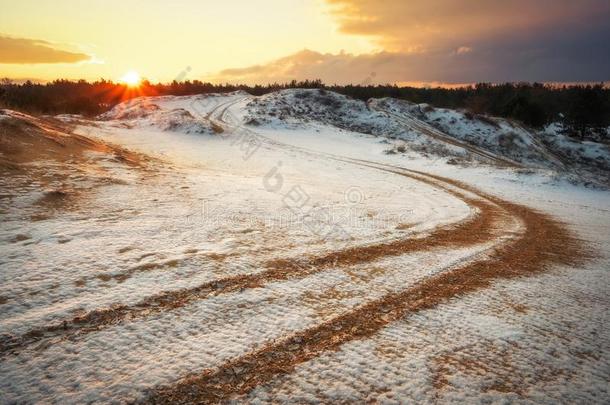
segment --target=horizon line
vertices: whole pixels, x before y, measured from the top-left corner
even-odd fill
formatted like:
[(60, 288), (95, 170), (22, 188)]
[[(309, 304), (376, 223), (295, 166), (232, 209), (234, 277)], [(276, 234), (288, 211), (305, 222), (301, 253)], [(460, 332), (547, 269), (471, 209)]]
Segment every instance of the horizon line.
[[(423, 89), (430, 88), (457, 89), (471, 87), (481, 84), (496, 86), (508, 84), (540, 84), (553, 87), (569, 87), (601, 85), (605, 88), (610, 88), (610, 79), (599, 81), (522, 81), (482, 82), (460, 83), (446, 83), (434, 81), (429, 82), (419, 81), (403, 81), (392, 83), (373, 83), (367, 84), (359, 83), (337, 84), (338, 83), (331, 84), (321, 81), (321, 85), (327, 87), (342, 87), (349, 86), (372, 87), (395, 86), (399, 88), (419, 88)], [(222, 82), (206, 81), (202, 79), (190, 79), (178, 81), (174, 80), (170, 81), (158, 81), (152, 82), (143, 77), (141, 81), (153, 86), (158, 85), (169, 85), (175, 82), (181, 84), (189, 82), (192, 83), (196, 81), (217, 86), (254, 87), (259, 86), (266, 87), (274, 85), (284, 85), (289, 84), (293, 81), (257, 83), (255, 84)], [(120, 85), (120, 81), (112, 79), (100, 78), (93, 80), (85, 79), (61, 78), (57, 78), (49, 80), (29, 78), (21, 78), (1, 77), (0, 81), (8, 81), (12, 84), (22, 85), (28, 82), (41, 85), (49, 84), (58, 81), (79, 82), (83, 81), (90, 84), (105, 82)], [(311, 82), (317, 82), (320, 79), (292, 79), (298, 83)]]

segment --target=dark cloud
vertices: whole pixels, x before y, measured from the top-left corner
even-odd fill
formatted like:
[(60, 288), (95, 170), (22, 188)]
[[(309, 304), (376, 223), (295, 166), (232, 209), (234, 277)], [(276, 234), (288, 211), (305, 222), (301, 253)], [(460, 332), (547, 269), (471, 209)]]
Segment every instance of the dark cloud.
[[(605, 81), (610, 79), (610, 50), (607, 43), (593, 44), (594, 40), (589, 36), (597, 36), (598, 32), (592, 31), (582, 38), (574, 38), (552, 44), (544, 38), (534, 41), (527, 39), (511, 42), (498, 47), (498, 42), (482, 43), (476, 48), (465, 47), (446, 51), (432, 51), (420, 53), (390, 52), (356, 55), (346, 53), (326, 54), (305, 50), (266, 64), (236, 69), (227, 69), (208, 79), (222, 82), (245, 83), (267, 83), (309, 79), (321, 79), (325, 82), (341, 84), (430, 83), (450, 84), (459, 83), (521, 81), (535, 81), (544, 82)], [(583, 42), (591, 45), (583, 46)]]
[(0, 63), (5, 64), (32, 64), (55, 63), (74, 63), (89, 60), (90, 56), (81, 53), (77, 53), (56, 49), (53, 44), (42, 40), (15, 38), (4, 36), (0, 36)]
[(384, 0), (325, 0), (334, 6), (333, 13), (344, 33), (371, 36), (385, 51), (367, 55), (335, 54), (322, 54), (312, 51), (304, 51), (261, 65), (239, 69), (225, 70), (218, 75), (225, 80), (253, 83), (320, 78), (328, 83), (378, 83), (423, 82), (454, 83), (521, 81), (568, 82), (610, 80), (610, 0), (485, 0)]
[[(412, 65), (404, 72), (410, 76), (408, 80), (420, 80), (434, 73), (434, 80), (449, 82), (494, 81), (598, 81), (610, 79), (610, 1), (606, 0), (428, 0), (385, 0), (325, 0), (334, 7), (333, 13), (344, 33), (370, 36), (385, 49), (405, 54), (404, 59)], [(445, 67), (430, 66), (430, 63), (445, 63)]]
[(472, 41), (477, 42), (484, 38), (501, 36), (505, 37), (546, 28), (550, 29), (567, 24), (584, 27), (589, 25), (591, 19), (610, 12), (610, 2), (606, 0), (468, 0), (326, 0), (332, 6), (334, 16), (340, 24), (340, 29), (346, 33), (373, 36), (386, 50), (407, 51), (414, 49), (424, 50), (463, 46)]

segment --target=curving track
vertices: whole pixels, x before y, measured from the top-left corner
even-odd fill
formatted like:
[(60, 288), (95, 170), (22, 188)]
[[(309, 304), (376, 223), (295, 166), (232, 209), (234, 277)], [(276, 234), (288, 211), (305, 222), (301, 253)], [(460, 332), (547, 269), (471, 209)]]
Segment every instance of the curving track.
[[(291, 373), (296, 366), (319, 356), (328, 351), (336, 350), (343, 344), (356, 339), (362, 339), (377, 333), (389, 324), (416, 312), (433, 307), (454, 298), (489, 286), (494, 280), (533, 275), (557, 264), (578, 264), (586, 255), (581, 244), (561, 223), (549, 216), (520, 205), (497, 198), (465, 184), (425, 173), (379, 163), (338, 157), (284, 144), (264, 138), (266, 142), (322, 158), (329, 158), (405, 176), (439, 188), (461, 199), (479, 211), (475, 218), (451, 228), (438, 230), (422, 241), (405, 240), (389, 245), (380, 245), (335, 252), (323, 257), (314, 258), (310, 263), (318, 269), (330, 263), (336, 266), (352, 265), (383, 256), (430, 249), (435, 246), (455, 247), (478, 244), (494, 239), (498, 241), (484, 257), (469, 261), (463, 265), (452, 266), (439, 274), (428, 277), (406, 289), (391, 293), (341, 314), (319, 325), (293, 334), (213, 369), (187, 376), (175, 385), (158, 388), (145, 399), (153, 403), (217, 403), (237, 394), (243, 394), (284, 374)], [(227, 105), (216, 123), (232, 130), (247, 130), (235, 126), (222, 119), (231, 105)], [(284, 272), (298, 271), (300, 267), (289, 261), (276, 264)], [(512, 237), (502, 237), (503, 231), (510, 233)]]
[[(222, 277), (186, 289), (162, 291), (138, 302), (94, 310), (78, 316), (38, 327), (0, 342), (0, 361), (12, 369), (48, 352), (59, 354), (47, 363), (29, 365), (33, 369), (42, 369), (78, 345), (86, 349), (103, 343), (106, 338), (117, 338), (127, 346), (122, 362), (142, 362), (142, 371), (130, 369), (124, 372), (125, 385), (117, 383), (106, 388), (92, 384), (82, 389), (105, 401), (130, 400), (157, 403), (217, 403), (248, 392), (282, 375), (292, 373), (295, 367), (341, 347), (345, 343), (375, 335), (393, 322), (465, 294), (487, 287), (496, 280), (537, 274), (556, 264), (575, 264), (587, 256), (580, 243), (560, 222), (550, 216), (488, 194), (468, 185), (434, 175), (376, 162), (353, 159), (299, 148), (268, 139), (249, 131), (271, 147), (286, 149), (318, 159), (330, 159), (426, 184), (468, 204), (473, 214), (463, 221), (437, 228), (426, 234), (326, 252), (265, 261), (261, 271)], [(184, 369), (170, 370), (158, 377), (152, 389), (133, 386), (139, 372), (151, 372), (172, 363), (170, 345), (183, 348), (179, 357), (191, 356), (197, 359)], [(224, 129), (227, 134), (249, 130), (229, 123), (230, 108), (243, 99), (215, 106), (205, 118)], [(204, 323), (207, 331), (203, 336), (180, 334), (169, 343), (167, 334), (187, 330), (193, 322)], [(205, 337), (212, 338), (206, 353), (196, 353), (194, 344)], [(57, 401), (86, 399), (82, 394), (58, 394)], [(95, 358), (81, 360), (89, 367), (95, 367)], [(98, 371), (103, 375), (120, 372), (111, 368)], [(233, 345), (231, 350), (223, 350), (223, 338)], [(152, 356), (159, 341), (163, 343), (157, 356)], [(151, 338), (150, 324), (159, 325)], [(379, 274), (370, 275), (373, 266)], [(28, 399), (16, 394), (13, 399)], [(302, 312), (315, 314), (303, 317)]]

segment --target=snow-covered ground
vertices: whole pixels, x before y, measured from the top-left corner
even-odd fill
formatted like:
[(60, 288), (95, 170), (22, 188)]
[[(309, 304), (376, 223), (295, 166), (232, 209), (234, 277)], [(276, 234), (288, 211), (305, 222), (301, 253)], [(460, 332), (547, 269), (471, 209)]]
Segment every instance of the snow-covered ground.
[(610, 194), (606, 191), (586, 189), (558, 179), (551, 173), (523, 174), (516, 171), (482, 167), (472, 168), (447, 165), (442, 160), (410, 159), (383, 155), (371, 137), (352, 136), (349, 147), (345, 145), (343, 131), (329, 129), (321, 134), (297, 130), (289, 133), (272, 130), (263, 133), (280, 141), (323, 152), (331, 150), (354, 158), (380, 160), (464, 181), (499, 196), (551, 213), (564, 221), (601, 255), (582, 268), (560, 267), (547, 274), (499, 283), (488, 289), (406, 318), (386, 328), (373, 338), (350, 342), (337, 352), (332, 352), (298, 366), (295, 372), (260, 387), (238, 399), (269, 403), (296, 401), (309, 403), (377, 401), (389, 403), (419, 402), (430, 403), (441, 402), (502, 403), (506, 401), (533, 403), (605, 403), (610, 397), (607, 381), (610, 375), (610, 330), (605, 326), (609, 320), (610, 299), (608, 293), (610, 277)]
[[(77, 125), (76, 133), (151, 157), (144, 169), (92, 154), (96, 169), (66, 175), (61, 182), (77, 185), (101, 176), (114, 180), (89, 189), (83, 204), (31, 220), (40, 191), (35, 182), (16, 191), (17, 176), (3, 178), (0, 235), (0, 402), (68, 403), (148, 400), (161, 387), (171, 387), (186, 377), (226, 367), (227, 363), (341, 316), (392, 293), (402, 292), (434, 276), (489, 257), (496, 248), (522, 237), (527, 224), (496, 207), (487, 237), (457, 244), (437, 236), (477, 221), (494, 202), (456, 185), (440, 185), (401, 168), (462, 181), (492, 195), (542, 211), (564, 222), (596, 254), (582, 266), (556, 266), (539, 275), (496, 281), (490, 286), (390, 322), (372, 336), (355, 339), (311, 359), (294, 362), (294, 369), (273, 376), (246, 393), (234, 389), (227, 400), (266, 403), (293, 402), (465, 402), (606, 403), (610, 400), (610, 331), (606, 325), (610, 308), (610, 192), (573, 183), (558, 168), (567, 158), (522, 128), (511, 128), (518, 136), (506, 144), (501, 134), (464, 123), (458, 112), (429, 110), (424, 119), (397, 101), (385, 100), (362, 103), (328, 92), (293, 90), (256, 98), (240, 92), (223, 95), (141, 98), (119, 106), (90, 123), (69, 115), (57, 118)], [(608, 151), (598, 144), (577, 146), (558, 137), (556, 143), (601, 163)], [(54, 177), (66, 166), (40, 161)], [(423, 133), (439, 116), (442, 133)], [(237, 386), (240, 373), (232, 370)]]

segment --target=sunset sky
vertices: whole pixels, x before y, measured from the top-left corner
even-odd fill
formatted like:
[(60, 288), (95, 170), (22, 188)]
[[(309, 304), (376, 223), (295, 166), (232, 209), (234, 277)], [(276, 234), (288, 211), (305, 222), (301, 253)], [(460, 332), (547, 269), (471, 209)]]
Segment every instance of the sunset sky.
[(480, 81), (532, 81), (565, 82), (610, 80), (610, 0), (385, 0), (266, 0), (256, 1), (234, 0), (215, 1), (199, 0), (124, 0), (88, 1), (66, 0), (0, 0), (0, 77), (46, 81), (58, 78), (119, 79), (132, 70), (153, 81), (170, 81), (174, 78), (253, 83), (319, 78), (328, 83), (465, 83)]

